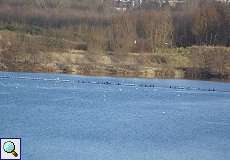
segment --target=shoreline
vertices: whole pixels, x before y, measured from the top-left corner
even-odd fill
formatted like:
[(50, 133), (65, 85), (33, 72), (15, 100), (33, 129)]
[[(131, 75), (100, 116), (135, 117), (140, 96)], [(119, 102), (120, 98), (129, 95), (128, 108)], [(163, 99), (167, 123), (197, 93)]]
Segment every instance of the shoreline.
[(64, 75), (75, 76), (92, 77), (104, 77), (117, 78), (134, 79), (138, 79), (155, 80), (182, 80), (197, 81), (212, 82), (225, 83), (229, 84), (230, 83), (230, 79), (225, 80), (217, 79), (198, 79), (180, 78), (171, 78), (153, 77), (144, 77), (138, 76), (140, 77), (134, 76), (123, 76), (119, 75), (105, 74), (75, 74), (71, 73), (57, 72), (44, 72), (34, 71), (36, 72), (28, 71), (4, 71), (0, 70), (0, 73), (17, 73), (24, 74), (22, 73), (29, 74), (50, 74), (57, 75), (55, 74)]

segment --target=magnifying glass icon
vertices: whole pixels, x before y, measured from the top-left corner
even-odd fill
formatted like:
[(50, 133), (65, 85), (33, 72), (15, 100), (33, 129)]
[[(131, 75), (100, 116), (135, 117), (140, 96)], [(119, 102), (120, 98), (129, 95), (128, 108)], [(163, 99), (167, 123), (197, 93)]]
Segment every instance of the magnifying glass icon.
[(18, 155), (18, 154), (15, 150), (15, 146), (13, 142), (9, 141), (8, 141), (4, 143), (3, 148), (6, 153), (13, 154), (16, 158)]

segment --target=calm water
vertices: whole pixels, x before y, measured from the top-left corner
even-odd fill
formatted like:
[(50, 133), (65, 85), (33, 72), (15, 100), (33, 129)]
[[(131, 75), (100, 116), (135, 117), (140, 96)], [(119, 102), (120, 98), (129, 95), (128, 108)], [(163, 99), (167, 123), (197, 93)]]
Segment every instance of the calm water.
[(134, 79), (111, 78), (105, 77), (90, 77), (50, 74), (4, 73), (0, 73), (0, 137), (22, 137), (22, 155), (24, 160), (61, 160), (65, 159), (76, 160), (230, 160), (230, 84), (222, 83), (198, 81), (176, 80), (156, 80)]

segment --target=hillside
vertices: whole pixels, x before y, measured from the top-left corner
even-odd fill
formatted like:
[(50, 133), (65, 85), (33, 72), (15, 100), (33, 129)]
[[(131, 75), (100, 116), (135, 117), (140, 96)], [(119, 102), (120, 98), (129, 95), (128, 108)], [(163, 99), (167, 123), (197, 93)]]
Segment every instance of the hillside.
[[(202, 47), (198, 46), (183, 48), (159, 49), (152, 53), (132, 53), (120, 54), (112, 52), (104, 53), (96, 53), (81, 49), (76, 48), (84, 48), (84, 44), (68, 41), (63, 39), (58, 41), (51, 38), (47, 39), (46, 37), (25, 35), (24, 40), (29, 39), (31, 43), (36, 44), (36, 48), (40, 48), (39, 52), (35, 51), (27, 54), (24, 49), (32, 51), (34, 50), (26, 43), (22, 44), (17, 44), (23, 49), (19, 51), (18, 47), (14, 50), (15, 44), (17, 43), (11, 40), (17, 39), (17, 33), (6, 31), (2, 31), (0, 34), (1, 43), (6, 42), (5, 47), (11, 47), (11, 53), (5, 53), (1, 49), (0, 66), (1, 71), (13, 71), (44, 72), (51, 72), (66, 73), (88, 75), (103, 75), (120, 76), (157, 78), (177, 78), (200, 79), (218, 79), (229, 80), (230, 76), (230, 48), (224, 47)], [(60, 45), (68, 47), (70, 49), (66, 50), (57, 47), (46, 49), (42, 43), (48, 43)]]
[(203, 5), (199, 7), (195, 6), (186, 6), (178, 8), (173, 8), (166, 6), (156, 9), (147, 9), (143, 8), (135, 9), (124, 12), (119, 12), (112, 8), (110, 3), (99, 1), (48, 0), (44, 1), (12, 0), (0, 0), (0, 71), (7, 71), (50, 72), (56, 72), (78, 74), (93, 75), (129, 76), (155, 78), (178, 78), (201, 79), (209, 79), (230, 80), (230, 74), (230, 9), (228, 5), (220, 3), (199, 0)]

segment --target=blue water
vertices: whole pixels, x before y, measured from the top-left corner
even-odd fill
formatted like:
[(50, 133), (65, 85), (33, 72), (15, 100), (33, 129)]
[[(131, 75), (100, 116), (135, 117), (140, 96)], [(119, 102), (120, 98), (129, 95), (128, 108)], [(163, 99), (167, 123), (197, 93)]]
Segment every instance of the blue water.
[(230, 84), (213, 82), (181, 80), (154, 80), (122, 78), (94, 77), (75, 76), (54, 74), (10, 73), (6, 73), (0, 72), (0, 137), (22, 137), (22, 154), (23, 160), (61, 160), (65, 159), (74, 160), (230, 160)]

